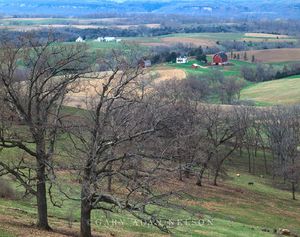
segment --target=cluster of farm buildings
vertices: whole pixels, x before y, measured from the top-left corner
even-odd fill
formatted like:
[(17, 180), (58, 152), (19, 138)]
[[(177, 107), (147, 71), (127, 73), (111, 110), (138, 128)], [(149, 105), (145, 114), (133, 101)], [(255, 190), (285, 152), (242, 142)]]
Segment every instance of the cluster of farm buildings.
[[(208, 64), (211, 65), (220, 65), (220, 66), (228, 64), (228, 57), (226, 53), (224, 52), (220, 52), (216, 54), (215, 54), (212, 59), (212, 63)], [(179, 64), (185, 64), (189, 62), (189, 60), (187, 56), (180, 56), (176, 58), (176, 63)], [(140, 62), (140, 66), (144, 68), (153, 66), (152, 65), (151, 62), (151, 60), (141, 60)], [(197, 69), (196, 68), (202, 67), (201, 66), (195, 63), (190, 67)]]
[[(220, 66), (228, 64), (228, 57), (225, 52), (220, 52), (216, 54), (215, 54), (212, 59), (213, 59), (211, 64), (210, 62), (209, 65), (220, 65)], [(179, 64), (185, 64), (189, 62), (189, 60), (187, 56), (180, 56), (176, 58), (176, 63)], [(142, 59), (140, 62), (140, 66), (144, 68), (150, 67), (152, 66), (151, 61), (152, 60), (146, 60)], [(196, 69), (197, 68), (202, 67), (194, 62), (191, 67)]]
[[(218, 53), (213, 56), (212, 65), (224, 65), (228, 64), (228, 57), (226, 53), (224, 52), (220, 52)], [(176, 63), (179, 64), (184, 64), (188, 63), (188, 57), (186, 56), (181, 56), (176, 58)]]
[[(93, 41), (100, 42), (121, 42), (122, 40), (123, 39), (119, 39), (115, 37), (99, 37)], [(81, 37), (79, 37), (74, 41), (79, 42), (85, 42), (85, 39), (80, 36)]]
[[(220, 52), (216, 54), (213, 57), (212, 65), (224, 65), (228, 64), (228, 57), (225, 52)], [(121, 42), (122, 40), (115, 37), (99, 37), (93, 41), (100, 42)], [(188, 57), (186, 56), (180, 56), (176, 58), (176, 63), (179, 64), (185, 64), (189, 62)], [(141, 60), (140, 65), (143, 67), (151, 67), (152, 64), (150, 60)], [(78, 37), (76, 40), (76, 42), (85, 42), (85, 39), (81, 38), (83, 37)], [(200, 66), (197, 64), (193, 64), (192, 66), (193, 68), (197, 68)]]

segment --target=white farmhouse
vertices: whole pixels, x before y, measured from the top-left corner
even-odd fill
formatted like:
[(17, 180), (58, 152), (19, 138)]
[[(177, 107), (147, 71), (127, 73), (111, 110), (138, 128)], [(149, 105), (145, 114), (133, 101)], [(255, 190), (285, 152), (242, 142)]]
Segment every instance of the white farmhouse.
[(76, 40), (76, 42), (85, 42), (85, 41), (82, 37), (78, 37)]
[(184, 64), (188, 62), (188, 58), (185, 56), (183, 57), (181, 56), (176, 58), (176, 63), (179, 64)]
[(114, 37), (104, 37), (104, 41), (107, 42), (111, 42), (116, 41), (116, 38)]

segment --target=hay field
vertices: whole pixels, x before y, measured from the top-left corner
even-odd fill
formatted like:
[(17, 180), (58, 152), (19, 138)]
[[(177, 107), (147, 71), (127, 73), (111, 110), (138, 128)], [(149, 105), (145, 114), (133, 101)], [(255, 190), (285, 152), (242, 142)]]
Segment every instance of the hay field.
[[(300, 48), (284, 48), (282, 49), (273, 49), (261, 50), (257, 50), (247, 51), (248, 58), (251, 59), (252, 55), (254, 55), (256, 60), (256, 61), (261, 62), (269, 63), (276, 62), (289, 62), (300, 61)], [(243, 51), (238, 53), (243, 54)]]
[(246, 100), (253, 100), (259, 104), (268, 105), (292, 105), (300, 103), (300, 75), (295, 76), (283, 79), (265, 82), (259, 83), (246, 88), (241, 92), (241, 99)]
[(168, 80), (175, 79), (181, 80), (186, 78), (186, 73), (185, 71), (180, 69), (163, 68), (159, 68), (154, 71), (155, 72), (159, 75), (158, 76), (155, 80), (156, 82), (160, 82)]
[(166, 37), (161, 39), (161, 40), (163, 43), (172, 44), (181, 43), (188, 44), (192, 44), (196, 46), (214, 46), (217, 44), (213, 41), (208, 39), (195, 38), (183, 37)]
[[(109, 72), (105, 72), (97, 75), (103, 79), (82, 79), (76, 83), (76, 90), (68, 93), (66, 98), (65, 105), (73, 107), (82, 108), (86, 107), (87, 98), (91, 96), (95, 96), (101, 91), (102, 85), (105, 80), (105, 76), (111, 75)], [(186, 74), (184, 70), (168, 68), (159, 67), (154, 69), (148, 69), (143, 76), (141, 76), (140, 80), (149, 80), (148, 88), (151, 88), (151, 85), (162, 82), (167, 80), (176, 79), (181, 80), (186, 78)], [(95, 75), (91, 75), (91, 77), (96, 77)]]
[(246, 38), (247, 37), (251, 37), (266, 38), (289, 38), (289, 36), (287, 35), (274, 34), (260, 33), (245, 33)]

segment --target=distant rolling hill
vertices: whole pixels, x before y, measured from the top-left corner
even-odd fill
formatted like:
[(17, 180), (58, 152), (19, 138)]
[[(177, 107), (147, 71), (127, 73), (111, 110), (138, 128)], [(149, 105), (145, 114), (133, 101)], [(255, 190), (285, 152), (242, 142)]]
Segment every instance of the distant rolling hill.
[(192, 15), (213, 16), (227, 18), (270, 18), (274, 19), (278, 18), (282, 19), (289, 18), (293, 19), (300, 18), (300, 0), (263, 0), (259, 1), (239, 0), (204, 0), (200, 1), (196, 0), (148, 0), (124, 0), (126, 1), (98, 0), (15, 0), (0, 0), (0, 14), (5, 15), (54, 15), (75, 16), (98, 13), (160, 13), (167, 14), (171, 13), (176, 14), (185, 14)]

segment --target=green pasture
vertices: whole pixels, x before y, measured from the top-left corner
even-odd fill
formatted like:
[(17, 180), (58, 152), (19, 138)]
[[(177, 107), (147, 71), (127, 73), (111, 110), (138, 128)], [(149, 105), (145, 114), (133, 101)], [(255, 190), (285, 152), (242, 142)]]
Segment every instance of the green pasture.
[(241, 93), (241, 98), (245, 100), (252, 100), (261, 105), (280, 105), (278, 104), (292, 105), (300, 103), (300, 75), (289, 77), (287, 78), (254, 84), (243, 89)]

